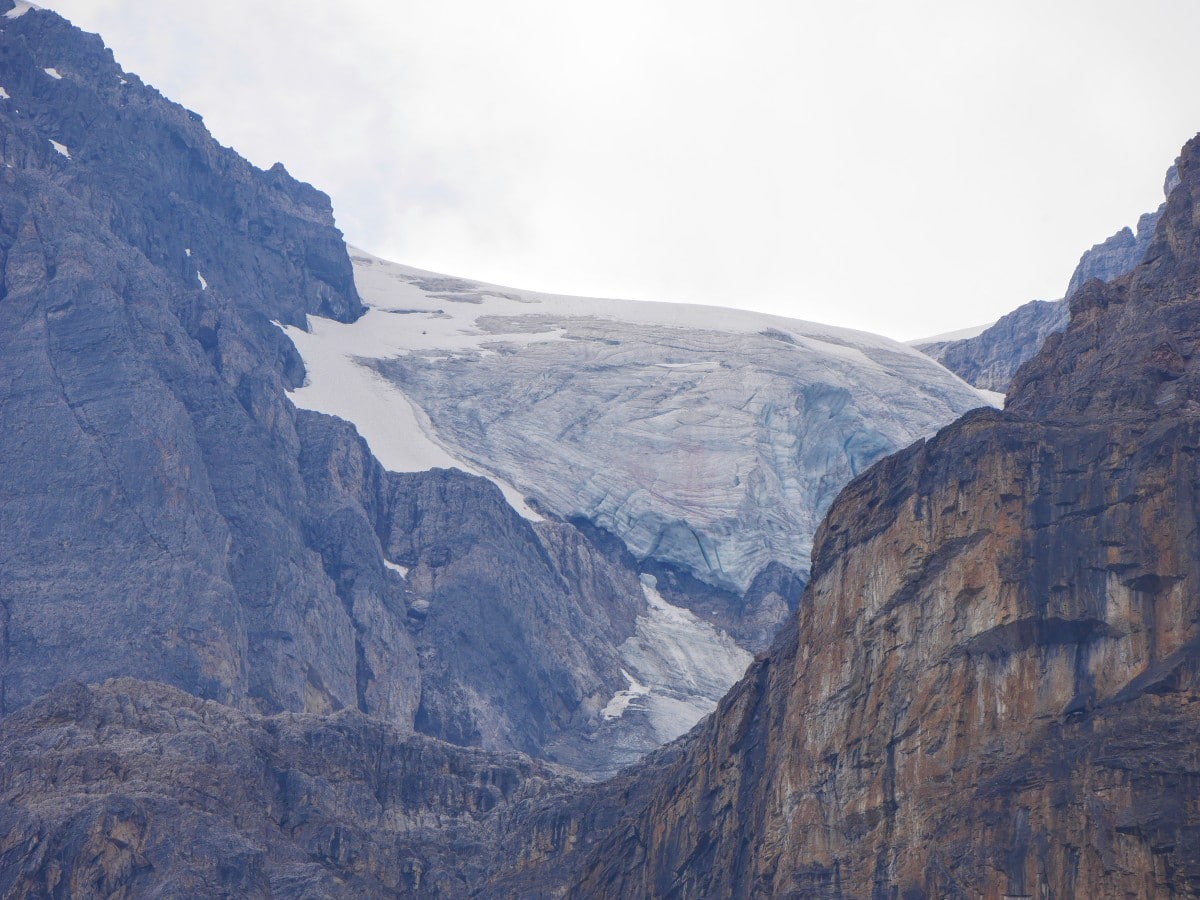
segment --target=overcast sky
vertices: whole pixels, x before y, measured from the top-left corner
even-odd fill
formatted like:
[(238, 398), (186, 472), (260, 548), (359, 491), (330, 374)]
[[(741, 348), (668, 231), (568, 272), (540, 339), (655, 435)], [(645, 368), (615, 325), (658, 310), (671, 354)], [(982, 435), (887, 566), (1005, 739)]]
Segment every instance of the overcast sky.
[(339, 225), (350, 242), (385, 257), (425, 268), (519, 287), (588, 295), (687, 301), (757, 309), (910, 338), (989, 321), (1029, 299), (1059, 297), (1081, 252), (1159, 204), (1164, 171), (1200, 123), (1195, 67), (1200, 5), (1196, 0), (987, 0), (847, 0), (817, 3), (804, 0), (613, 0), (585, 3), (568, 0), (41, 0), (87, 30), (100, 32), (124, 67), (203, 116), (214, 136), (264, 168), (277, 161), (331, 195)]

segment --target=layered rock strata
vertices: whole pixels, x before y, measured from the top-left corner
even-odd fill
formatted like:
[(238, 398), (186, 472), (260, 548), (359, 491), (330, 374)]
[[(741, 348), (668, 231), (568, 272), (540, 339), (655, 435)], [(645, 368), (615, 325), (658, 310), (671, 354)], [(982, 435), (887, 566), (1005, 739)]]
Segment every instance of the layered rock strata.
[(396, 728), (349, 709), (326, 717), (285, 713), (267, 717), (242, 713), (159, 684), (118, 678), (99, 687), (68, 683), (0, 723), (4, 764), (0, 769), (0, 895), (7, 897), (161, 896), (316, 897), (410, 896), (463, 897), (483, 878), (502, 827), (518, 822), (532, 798), (567, 792), (575, 783), (560, 771), (522, 756), (458, 748)]

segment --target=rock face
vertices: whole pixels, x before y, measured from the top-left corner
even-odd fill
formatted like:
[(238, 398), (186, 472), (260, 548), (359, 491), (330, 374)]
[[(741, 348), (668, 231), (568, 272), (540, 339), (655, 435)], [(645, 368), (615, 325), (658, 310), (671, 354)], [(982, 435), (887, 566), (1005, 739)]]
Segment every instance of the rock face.
[[(1126, 227), (1103, 242), (1094, 246), (1082, 256), (1069, 282), (1065, 296), (1068, 300), (1087, 282), (1094, 278), (1106, 283), (1130, 271), (1142, 260), (1154, 237), (1158, 221), (1165, 208), (1161, 204), (1157, 210), (1143, 214), (1139, 219), (1136, 232)], [(1163, 191), (1164, 197), (1168, 196), (1179, 183), (1178, 169), (1176, 164), (1169, 168), (1164, 178)]]
[[(961, 340), (914, 345), (978, 388), (1005, 393), (1019, 367), (1035, 356), (1049, 335), (1064, 329), (1069, 319), (1068, 301), (1091, 279), (1109, 282), (1133, 269), (1144, 257), (1164, 208), (1160, 206), (1159, 210), (1141, 215), (1136, 232), (1127, 227), (1084, 253), (1071, 277), (1064, 299), (1055, 301), (1031, 301), (1003, 317), (977, 336)], [(1168, 195), (1178, 182), (1177, 167), (1173, 166), (1168, 170), (1164, 183), (1164, 195)]]
[(1109, 285), (1092, 280), (1072, 298), (1072, 324), (1018, 374), (1004, 412), (980, 411), (875, 466), (843, 491), (817, 535), (812, 580), (796, 621), (672, 758), (620, 786), (630, 810), (584, 856), (572, 890), (577, 896), (1124, 897), (1195, 896), (1200, 890), (1200, 624), (1200, 143), (1199, 137), (1184, 148), (1177, 187), (1141, 266)]
[[(23, 707), (66, 679), (93, 682), (120, 675), (161, 682), (248, 712), (330, 713), (349, 708), (459, 743), (568, 759), (591, 773), (609, 772), (665, 740), (653, 702), (689, 703), (695, 721), (736, 679), (750, 657), (738, 648), (722, 657), (723, 684), (659, 684), (614, 715), (608, 705), (639, 677), (623, 647), (654, 619), (635, 561), (566, 522), (522, 520), (486, 480), (457, 472), (388, 473), (346, 423), (293, 407), (288, 394), (307, 377), (303, 362), (280, 327), (304, 327), (308, 316), (349, 324), (365, 312), (328, 198), (276, 167), (262, 172), (211, 139), (198, 116), (174, 105), (118, 67), (102, 44), (48, 11), (31, 9), (0, 26), (0, 427), (0, 717)], [(772, 630), (789, 608), (773, 588), (759, 594)], [(702, 644), (720, 649), (722, 636), (707, 620), (693, 630)], [(793, 605), (799, 588), (784, 578), (775, 584)]]
[(7, 897), (159, 896), (318, 897), (406, 896), (463, 897), (472, 884), (482, 882), (503, 829), (515, 827), (532, 798), (564, 794), (577, 784), (557, 770), (524, 757), (461, 749), (391, 727), (352, 710), (325, 716), (282, 714), (262, 718), (161, 685), (119, 678), (100, 686), (62, 685), (44, 699), (0, 722), (4, 764), (0, 769), (0, 895)]
[(1007, 314), (976, 337), (942, 343), (913, 345), (977, 387), (1002, 393), (1006, 392), (1015, 372), (1038, 352), (1048, 336), (1065, 328), (1069, 319), (1069, 307), (1065, 300), (1048, 301), (1034, 300)]
[[(301, 322), (309, 312), (349, 320), (363, 312), (327, 198), (278, 169), (262, 173), (211, 140), (198, 119), (120, 70), (97, 38), (81, 33), (50, 12), (36, 10), (0, 21), (0, 82), (9, 98), (0, 102), (0, 405), (0, 494), (4, 499), (0, 543), (3, 577), (0, 587), (0, 714), (25, 705), (62, 680), (128, 674), (168, 681), (201, 696), (249, 708), (317, 710), (356, 705), (356, 642), (360, 631), (303, 535), (297, 436), (285, 389), (304, 377), (300, 359), (270, 320)], [(393, 646), (397, 668), (416, 666), (411, 644)]]
[[(348, 423), (308, 411), (297, 415), (301, 468), (310, 504), (305, 529), (338, 593), (354, 608), (365, 608), (362, 599), (383, 596), (388, 602), (363, 628), (375, 641), (363, 643), (359, 658), (359, 709), (378, 715), (400, 706), (407, 714), (389, 719), (455, 743), (568, 759), (586, 772), (607, 773), (659, 744), (634, 721), (610, 724), (600, 712), (614, 695), (627, 687), (618, 646), (635, 633), (645, 599), (635, 571), (601, 554), (568, 523), (530, 523), (516, 514), (493, 485), (480, 478), (449, 470), (404, 474), (384, 472)], [(404, 659), (386, 648), (400, 640), (411, 643), (418, 659), (415, 671), (396, 664)], [(622, 742), (595, 744), (597, 729), (622, 735)], [(706, 712), (719, 695), (708, 698)]]

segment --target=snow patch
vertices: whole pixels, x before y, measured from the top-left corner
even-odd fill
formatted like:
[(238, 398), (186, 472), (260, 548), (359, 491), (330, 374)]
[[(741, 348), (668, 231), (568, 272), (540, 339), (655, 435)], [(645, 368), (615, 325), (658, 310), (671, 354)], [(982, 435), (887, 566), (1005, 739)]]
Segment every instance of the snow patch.
[(927, 344), (942, 343), (975, 338), (994, 325), (996, 321), (992, 321), (985, 324), (956, 330), (907, 341), (906, 344), (914, 347)]
[(309, 331), (292, 326), (280, 326), (293, 342), (304, 362), (308, 375), (305, 385), (290, 394), (296, 407), (338, 416), (354, 424), (381, 464), (391, 472), (416, 472), (439, 468), (455, 468), (493, 480), (502, 491), (507, 501), (528, 521), (544, 521), (512, 486), (451, 454), (435, 437), (427, 416), (398, 388), (362, 362), (362, 357), (392, 355), (396, 345), (387, 343), (391, 321), (407, 318), (372, 309), (350, 325), (314, 316), (308, 317)]
[(703, 717), (714, 710), (719, 700), (744, 673), (753, 657), (726, 634), (700, 619), (690, 611), (670, 604), (659, 594), (655, 577), (644, 573), (640, 581), (648, 606), (647, 614), (638, 617), (634, 634), (619, 647), (630, 689), (617, 693), (602, 712), (606, 719), (617, 718), (637, 699), (636, 709), (645, 709), (660, 743), (665, 743), (688, 731)]
[(197, 270), (197, 279), (200, 286), (202, 290), (208, 290), (208, 284), (206, 280), (201, 273)]
[(41, 10), (41, 7), (26, 0), (16, 0), (14, 7), (3, 15), (8, 19), (15, 19), (20, 17), (31, 10)]
[(640, 683), (622, 668), (622, 674), (629, 685), (628, 689), (616, 692), (601, 712), (604, 719), (608, 721), (620, 718), (635, 699), (647, 696), (650, 692), (650, 688)]
[(980, 397), (989, 405), (997, 409), (1003, 409), (1006, 401), (1006, 395), (1003, 393), (977, 388), (976, 390)]
[(50, 142), (54, 150), (69, 160), (72, 158), (68, 148), (64, 145), (51, 139)]
[(408, 567), (397, 564), (385, 559), (384, 562), (385, 567), (400, 574), (402, 577), (408, 577), (409, 569)]
[(51, 77), (56, 80), (62, 80), (63, 76), (58, 72), (56, 68), (50, 67), (44, 69), (45, 73)]
[(350, 246), (357, 286), (366, 305), (383, 309), (401, 307), (430, 311), (436, 306), (458, 326), (446, 329), (450, 335), (470, 334), (460, 329), (482, 316), (522, 316), (551, 314), (557, 318), (598, 318), (620, 322), (686, 330), (693, 329), (732, 334), (750, 334), (768, 331), (788, 339), (800, 337), (828, 346), (884, 350), (927, 358), (916, 350), (885, 337), (866, 332), (741, 309), (681, 303), (592, 298), (508, 288), (435, 273), (382, 259)]

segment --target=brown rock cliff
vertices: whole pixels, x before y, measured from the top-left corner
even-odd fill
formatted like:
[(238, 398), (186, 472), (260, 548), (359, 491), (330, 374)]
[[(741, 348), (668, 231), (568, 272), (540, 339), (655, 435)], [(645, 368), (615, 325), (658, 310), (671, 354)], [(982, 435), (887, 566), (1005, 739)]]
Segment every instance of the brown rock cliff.
[(1018, 375), (1005, 412), (979, 411), (876, 466), (845, 489), (817, 535), (812, 580), (796, 621), (671, 763), (641, 772), (625, 790), (641, 800), (585, 854), (573, 891), (582, 896), (1107, 897), (1192, 896), (1200, 892), (1200, 490), (1200, 383), (1195, 361), (1200, 325), (1200, 138), (1183, 150), (1181, 176), (1143, 265), (1111, 285), (1090, 284), (1074, 298), (1072, 325)]

